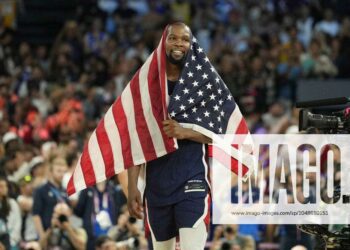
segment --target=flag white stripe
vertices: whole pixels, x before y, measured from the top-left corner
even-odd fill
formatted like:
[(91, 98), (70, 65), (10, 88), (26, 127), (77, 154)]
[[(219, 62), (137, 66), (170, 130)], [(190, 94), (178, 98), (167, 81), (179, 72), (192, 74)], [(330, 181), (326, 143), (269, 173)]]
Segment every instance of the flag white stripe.
[(241, 113), (237, 105), (235, 108), (235, 109), (231, 115), (229, 119), (228, 126), (227, 124), (226, 134), (235, 134), (238, 127), (242, 119), (243, 118)]
[(107, 112), (105, 116), (104, 121), (105, 130), (107, 134), (109, 141), (111, 145), (111, 150), (113, 155), (114, 163), (114, 167), (115, 173), (119, 173), (123, 171), (124, 169), (124, 161), (122, 153), (122, 149), (119, 131), (114, 119), (113, 112), (111, 107)]
[(131, 153), (132, 155), (134, 165), (138, 165), (143, 163), (146, 161), (143, 152), (139, 138), (136, 128), (135, 114), (134, 110), (133, 97), (131, 93), (130, 84), (128, 84), (123, 92), (121, 96), (121, 101), (127, 121), (128, 128), (130, 140)]
[[(169, 97), (167, 93), (168, 93), (167, 86), (167, 76), (165, 71), (163, 76), (160, 71), (161, 67), (161, 63), (162, 47), (161, 45), (163, 41), (163, 36), (160, 42), (158, 47), (157, 48), (157, 58), (158, 68), (160, 84), (163, 77), (165, 77), (165, 95), (165, 102), (168, 107), (169, 104)], [(161, 88), (163, 87), (162, 85)]]
[(92, 134), (88, 143), (88, 146), (89, 154), (93, 168), (96, 180), (96, 183), (103, 181), (106, 179), (105, 166), (102, 154), (101, 153), (98, 141), (97, 139), (96, 130), (92, 133)]
[(157, 122), (153, 114), (151, 103), (151, 99), (149, 94), (148, 79), (148, 73), (150, 65), (152, 60), (152, 56), (151, 55), (141, 68), (139, 76), (139, 81), (140, 93), (146, 93), (141, 95), (141, 99), (143, 110), (144, 115), (147, 125), (155, 150), (157, 157), (163, 156), (166, 152), (166, 150), (162, 135)]
[(76, 191), (77, 192), (86, 188), (86, 185), (83, 172), (82, 169), (81, 162), (81, 158), (80, 156), (77, 165), (77, 166), (74, 171), (73, 176), (73, 181), (74, 187)]
[(202, 154), (203, 154), (202, 158), (202, 162), (204, 166), (205, 170), (205, 179), (207, 183), (209, 188), (211, 188), (210, 181), (209, 183), (208, 176), (208, 168), (209, 170), (207, 162), (205, 158), (206, 158), (206, 146), (204, 143), (202, 146)]

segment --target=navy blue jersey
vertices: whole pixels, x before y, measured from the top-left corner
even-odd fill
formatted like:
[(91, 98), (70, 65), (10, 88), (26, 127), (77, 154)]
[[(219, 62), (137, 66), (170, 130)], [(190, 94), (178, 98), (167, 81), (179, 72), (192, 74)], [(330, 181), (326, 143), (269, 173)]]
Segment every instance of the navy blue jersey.
[[(206, 181), (207, 172), (208, 174), (206, 159), (206, 145), (188, 140), (178, 140), (178, 145), (179, 147), (176, 151), (154, 160), (147, 163), (146, 172), (146, 183), (145, 196), (147, 200), (148, 206), (160, 206), (173, 204), (190, 197), (205, 197), (208, 191), (208, 185)], [(168, 80), (168, 95), (172, 94), (177, 82)]]
[(51, 220), (54, 209), (58, 202), (66, 202), (68, 205), (68, 198), (65, 190), (57, 188), (55, 185), (48, 181), (47, 183), (39, 187), (34, 191), (33, 206), (33, 215), (38, 215), (41, 219), (44, 230), (47, 230), (51, 225)]
[(187, 140), (179, 140), (178, 143), (179, 147), (176, 151), (154, 160), (147, 163), (146, 172), (146, 183), (145, 196), (149, 206), (162, 206), (176, 203), (189, 197), (205, 197), (208, 191), (208, 185), (206, 181), (206, 177), (208, 172), (207, 164), (205, 159), (206, 145)]

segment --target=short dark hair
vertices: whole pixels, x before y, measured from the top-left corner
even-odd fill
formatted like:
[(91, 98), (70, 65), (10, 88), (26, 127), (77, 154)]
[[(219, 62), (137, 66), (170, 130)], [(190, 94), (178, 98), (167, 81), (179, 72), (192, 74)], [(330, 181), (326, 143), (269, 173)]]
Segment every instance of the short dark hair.
[(189, 26), (183, 22), (179, 21), (173, 21), (175, 22), (170, 22), (172, 23), (168, 24), (167, 33), (168, 33), (169, 28), (173, 26), (180, 26), (187, 27), (189, 30), (191, 35), (191, 30)]

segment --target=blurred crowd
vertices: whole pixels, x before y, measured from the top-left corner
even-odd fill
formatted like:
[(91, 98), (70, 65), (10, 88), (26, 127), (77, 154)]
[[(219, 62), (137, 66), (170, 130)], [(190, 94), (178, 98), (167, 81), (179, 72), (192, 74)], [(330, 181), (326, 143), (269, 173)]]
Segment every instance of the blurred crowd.
[[(85, 141), (107, 109), (120, 94), (133, 75), (157, 45), (165, 25), (173, 20), (181, 20), (187, 23), (232, 93), (243, 112), (252, 133), (297, 133), (298, 111), (293, 107), (296, 97), (296, 84), (301, 79), (329, 79), (350, 77), (350, 9), (348, 1), (296, 0), (194, 0), (190, 1), (176, 0), (171, 1), (157, 0), (81, 0), (75, 17), (65, 23), (53, 44), (34, 45), (16, 39), (16, 29), (7, 27), (0, 17), (0, 243), (0, 249), (50, 249), (59, 246), (64, 249), (147, 249), (147, 241), (144, 237), (142, 222), (131, 220), (125, 207), (125, 199), (118, 178), (86, 190), (73, 197), (66, 197), (65, 188)], [(220, 226), (214, 229), (208, 246), (212, 249), (256, 249), (261, 242), (278, 242), (282, 250), (287, 241), (293, 246), (300, 244), (310, 249), (315, 239), (298, 231), (295, 226), (263, 227)]]

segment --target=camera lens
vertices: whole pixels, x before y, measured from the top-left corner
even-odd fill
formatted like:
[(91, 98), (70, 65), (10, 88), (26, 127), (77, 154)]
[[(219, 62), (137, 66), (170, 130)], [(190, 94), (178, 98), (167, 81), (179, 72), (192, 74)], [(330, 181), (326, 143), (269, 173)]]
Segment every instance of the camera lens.
[(134, 242), (134, 246), (135, 248), (139, 247), (140, 243), (138, 238), (135, 238)]
[(60, 223), (62, 223), (68, 221), (68, 220), (67, 216), (62, 214), (62, 215), (59, 216), (58, 219)]
[(233, 229), (231, 227), (227, 227), (226, 229), (226, 233), (230, 234), (233, 233)]
[(224, 242), (221, 247), (222, 250), (230, 250), (231, 248), (231, 244), (227, 243), (229, 242)]
[(129, 217), (129, 221), (128, 219), (129, 223), (133, 224), (136, 223), (137, 219), (136, 221), (136, 218), (132, 217)]

